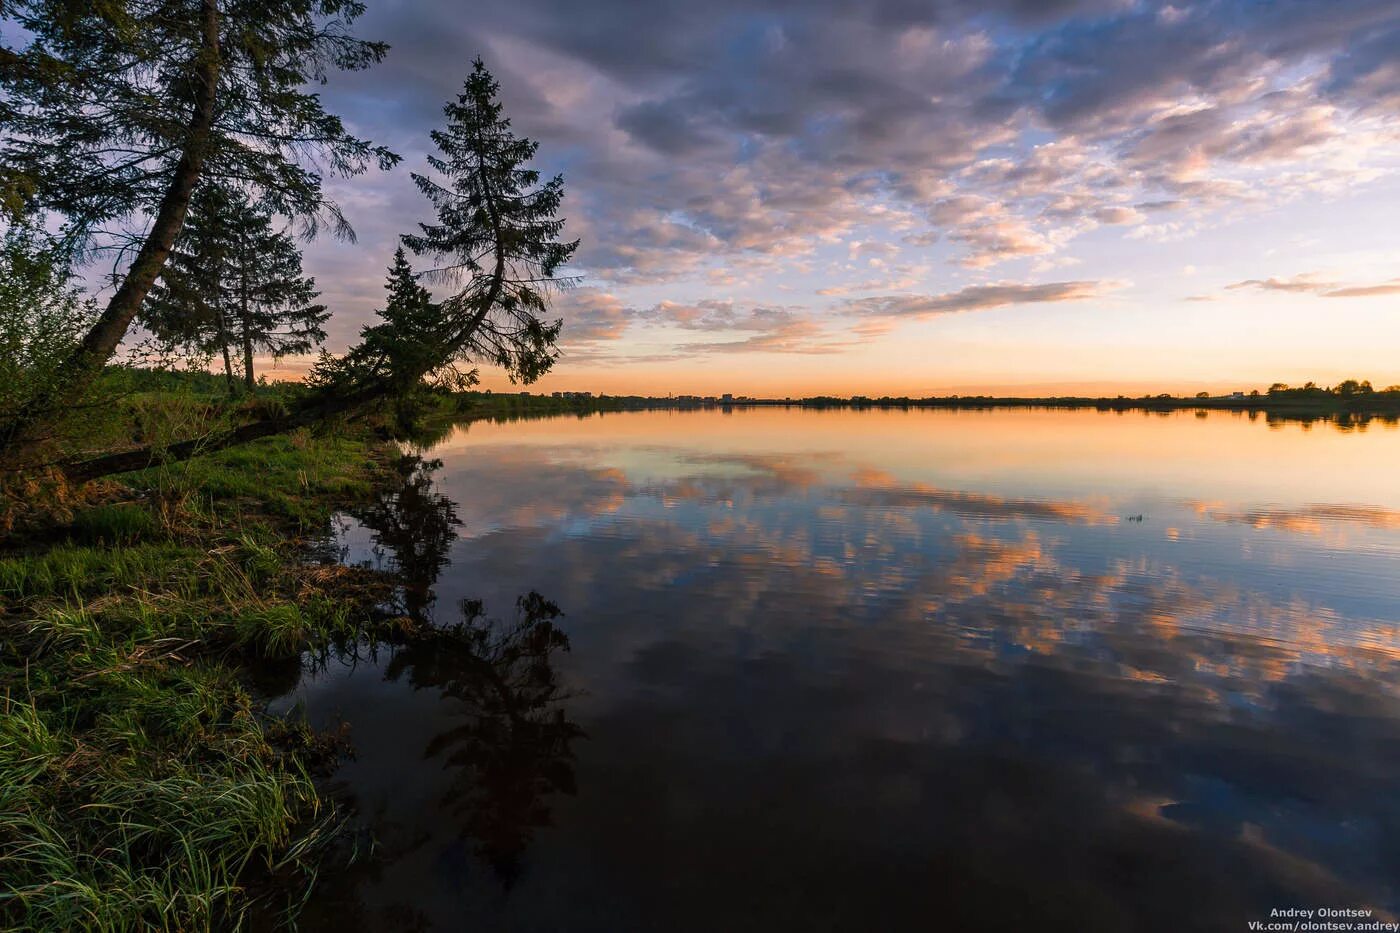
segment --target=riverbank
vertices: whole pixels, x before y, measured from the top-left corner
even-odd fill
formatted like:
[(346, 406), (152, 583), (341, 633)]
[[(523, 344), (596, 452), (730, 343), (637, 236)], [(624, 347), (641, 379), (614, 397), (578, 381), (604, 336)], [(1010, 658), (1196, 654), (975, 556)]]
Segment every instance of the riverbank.
[(1165, 394), (1145, 397), (1102, 397), (1082, 396), (1027, 397), (1003, 396), (865, 397), (812, 396), (804, 398), (595, 396), (580, 393), (557, 397), (543, 394), (470, 392), (455, 394), (449, 408), (467, 420), (512, 418), (638, 410), (696, 410), (753, 407), (778, 407), (815, 409), (984, 410), (1004, 408), (1164, 413), (1179, 411), (1234, 412), (1275, 421), (1333, 421), (1344, 424), (1376, 420), (1393, 423), (1400, 419), (1400, 392), (1384, 391), (1346, 397), (1323, 392), (1274, 395), (1264, 393), (1201, 397), (1182, 397)]
[[(923, 398), (809, 398), (791, 402), (807, 408), (847, 407), (856, 408), (918, 408), (984, 410), (998, 408), (1083, 409), (1106, 411), (1131, 411), (1164, 412), (1188, 410), (1240, 412), (1280, 419), (1359, 418), (1400, 419), (1400, 394), (1387, 392), (1357, 397), (1271, 397), (1265, 394), (1187, 398), (1167, 395), (1137, 398), (1125, 397), (1017, 397), (961, 396)], [(785, 404), (781, 402), (755, 402), (751, 404)]]
[[(330, 835), (336, 819), (312, 777), (336, 758), (336, 742), (293, 722), (265, 716), (259, 679), (279, 666), (298, 667), (302, 651), (364, 634), (390, 590), (388, 581), (366, 570), (307, 563), (308, 544), (324, 534), (333, 511), (368, 497), (398, 450), (369, 427), (351, 426), (323, 436), (300, 433), (71, 490), (37, 479), (9, 493), (28, 514), (30, 531), (14, 533), (0, 557), (0, 859), (3, 867), (0, 926), (11, 929), (196, 929), (232, 926), (250, 910), (291, 911), (313, 881), (317, 849)], [(33, 510), (47, 510), (48, 523), (33, 523)]]

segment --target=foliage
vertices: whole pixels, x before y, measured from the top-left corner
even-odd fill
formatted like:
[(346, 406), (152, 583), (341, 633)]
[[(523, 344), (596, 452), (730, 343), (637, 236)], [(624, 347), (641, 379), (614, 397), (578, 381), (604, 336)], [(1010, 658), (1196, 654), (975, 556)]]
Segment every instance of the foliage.
[(292, 219), (309, 237), (327, 220), (338, 235), (352, 236), (349, 225), (322, 188), (322, 172), (354, 176), (376, 162), (386, 169), (398, 160), (392, 152), (350, 135), (311, 88), (335, 69), (362, 69), (382, 59), (387, 46), (353, 38), (348, 25), (364, 11), (358, 0), (117, 0), (96, 4), (51, 0), (4, 0), (0, 8), (7, 24), (0, 50), (0, 202), (8, 213), (55, 212), (65, 217), (72, 241), (94, 249), (115, 249), (112, 296), (60, 369), (60, 377), (0, 428), (0, 454), (15, 464), (35, 460), (71, 401), (87, 388), (116, 351), (160, 272), (184, 222), (192, 193), (201, 182), (218, 181), (239, 188), (272, 212)]
[(476, 370), (461, 371), (455, 364), (444, 342), (446, 331), (443, 308), (418, 281), (401, 247), (396, 252), (386, 280), (387, 299), (383, 308), (376, 311), (378, 322), (362, 329), (360, 343), (340, 360), (323, 353), (308, 382), (314, 387), (331, 391), (347, 385), (382, 385), (389, 396), (401, 398), (411, 396), (420, 385), (447, 390), (464, 390), (477, 382)]
[[(152, 213), (167, 193), (186, 146), (197, 141), (204, 151), (204, 176), (240, 185), (266, 199), (271, 209), (312, 225), (327, 217), (340, 232), (349, 232), (337, 208), (323, 193), (319, 166), (339, 174), (357, 174), (375, 162), (387, 167), (398, 160), (391, 152), (348, 134), (338, 118), (326, 112), (312, 88), (333, 69), (361, 70), (381, 60), (388, 46), (354, 38), (347, 29), (364, 10), (355, 0), (227, 0), (217, 5), (217, 46), (211, 48), (205, 32), (207, 0), (118, 0), (110, 3), (76, 4), (60, 0), (15, 0), (6, 6), (25, 44), (2, 49), (0, 81), (8, 107), (2, 113), (6, 139), (0, 151), (6, 189), (24, 202), (64, 214), (76, 235), (86, 237), (110, 222)], [(199, 64), (217, 64), (216, 109), (208, 140), (192, 140), (193, 108), (200, 79)]]
[(526, 165), (536, 154), (538, 143), (515, 136), (497, 98), (499, 86), (478, 58), (460, 96), (444, 108), (447, 126), (430, 134), (441, 155), (428, 157), (439, 178), (414, 173), (413, 180), (436, 209), (438, 223), (421, 225), (421, 234), (404, 237), (405, 244), (417, 254), (428, 255), (442, 263), (428, 273), (432, 279), (465, 283), (443, 306), (449, 330), (462, 337), (460, 357), (495, 362), (514, 379), (529, 383), (548, 371), (557, 355), (554, 347), (562, 324), (545, 321), (546, 293), (559, 267), (574, 253), (578, 243), (558, 240), (564, 221), (556, 216), (564, 193), (561, 176), (540, 184), (540, 173)]
[(242, 379), (250, 390), (254, 384), (252, 360), (256, 351), (268, 351), (275, 357), (308, 352), (326, 338), (322, 325), (330, 316), (324, 305), (316, 304), (315, 280), (303, 276), (300, 253), (289, 236), (274, 229), (272, 217), (264, 208), (251, 204), (241, 192), (206, 183), (193, 198), (189, 217), (157, 284), (152, 289), (139, 320), (153, 335), (163, 357), (182, 352), (204, 358), (221, 353), (230, 388), (234, 378), (231, 351), (236, 344), (242, 355)]
[(71, 268), (65, 250), (30, 222), (12, 225), (0, 243), (0, 423), (7, 422), (30, 400), (49, 391), (59, 376), (60, 364), (73, 350), (96, 315), (95, 307), (72, 282)]
[(1322, 387), (1311, 381), (1300, 387), (1293, 387), (1283, 383), (1274, 383), (1268, 390), (1267, 395), (1270, 400), (1281, 401), (1319, 401), (1336, 400), (1344, 402), (1358, 402), (1376, 398), (1400, 400), (1400, 386), (1391, 386), (1379, 391), (1375, 390), (1369, 380), (1347, 379), (1331, 387)]
[(438, 224), (421, 224), (421, 235), (403, 237), (407, 248), (445, 262), (425, 273), (426, 279), (459, 283), (460, 289), (440, 302), (419, 282), (402, 249), (396, 252), (387, 281), (388, 299), (377, 323), (363, 329), (361, 342), (341, 359), (323, 355), (307, 381), (322, 398), (387, 397), (412, 404), (418, 387), (461, 391), (477, 383), (476, 371), (459, 368), (469, 361), (492, 362), (504, 368), (512, 380), (530, 382), (547, 372), (558, 355), (555, 346), (562, 322), (545, 322), (548, 289), (578, 243), (558, 241), (564, 222), (556, 216), (564, 191), (560, 176), (541, 184), (538, 172), (526, 166), (538, 144), (514, 135), (496, 97), (498, 86), (478, 58), (461, 94), (444, 108), (448, 127), (431, 135), (442, 155), (428, 158), (443, 181), (415, 174), (414, 180), (436, 208)]

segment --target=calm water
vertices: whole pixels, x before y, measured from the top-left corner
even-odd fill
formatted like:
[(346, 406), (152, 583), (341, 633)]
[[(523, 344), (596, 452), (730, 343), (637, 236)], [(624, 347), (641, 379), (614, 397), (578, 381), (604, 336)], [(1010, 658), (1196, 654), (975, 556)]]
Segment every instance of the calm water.
[(346, 519), (339, 537), (349, 559), (399, 567), (407, 580), (406, 607), (460, 634), (369, 658), (333, 660), (286, 696), (320, 726), (346, 721), (357, 753), (336, 775), (360, 827), (378, 841), (373, 858), (327, 879), (305, 916), (309, 929), (588, 930), (1241, 930), (1276, 907), (1355, 907), (1394, 920), (1400, 895), (1400, 430), (1270, 425), (1241, 416), (1078, 412), (830, 412), (766, 410), (635, 413), (463, 427), (404, 471), (404, 485)]

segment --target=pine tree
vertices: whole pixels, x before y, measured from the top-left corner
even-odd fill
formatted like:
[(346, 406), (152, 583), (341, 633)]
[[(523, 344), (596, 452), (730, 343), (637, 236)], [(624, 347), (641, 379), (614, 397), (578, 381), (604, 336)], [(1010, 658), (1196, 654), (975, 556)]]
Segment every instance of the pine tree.
[(442, 180), (415, 173), (412, 179), (436, 209), (438, 224), (420, 224), (421, 234), (403, 237), (406, 245), (417, 254), (430, 256), (441, 263), (427, 274), (432, 279), (463, 284), (458, 292), (442, 304), (450, 345), (456, 358), (491, 361), (505, 369), (513, 381), (532, 382), (549, 370), (557, 356), (555, 346), (562, 322), (545, 320), (547, 288), (556, 283), (555, 273), (576, 250), (579, 241), (559, 242), (564, 220), (556, 217), (563, 195), (562, 176), (540, 184), (540, 173), (526, 164), (535, 156), (539, 144), (515, 136), (497, 98), (499, 86), (478, 58), (460, 96), (445, 106), (446, 128), (430, 135), (441, 154), (427, 159)]
[(239, 192), (208, 184), (195, 195), (188, 220), (166, 266), (141, 315), (141, 322), (166, 350), (206, 355), (221, 354), (231, 394), (234, 389), (233, 351), (236, 345), (242, 356), (242, 381), (250, 392), (255, 387), (254, 351), (270, 352), (274, 357), (308, 352), (326, 338), (322, 326), (330, 315), (324, 306), (316, 303), (315, 281), (302, 275), (301, 256), (290, 236), (275, 230), (272, 218), (264, 208), (252, 205)]

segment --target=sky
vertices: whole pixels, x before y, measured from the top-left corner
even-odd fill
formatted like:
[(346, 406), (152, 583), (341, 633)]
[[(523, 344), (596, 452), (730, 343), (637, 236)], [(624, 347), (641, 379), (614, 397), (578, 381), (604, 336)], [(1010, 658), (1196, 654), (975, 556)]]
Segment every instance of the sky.
[[(539, 141), (538, 167), (565, 175), (567, 235), (582, 240), (570, 270), (579, 283), (554, 298), (564, 324), (561, 362), (532, 390), (751, 395), (1227, 391), (1292, 382), (1369, 378), (1379, 386), (1400, 382), (1400, 6), (1393, 0), (1205, 0), (1170, 4), (1106, 0), (478, 0), (372, 0), (355, 33), (391, 43), (385, 63), (364, 73), (332, 76), (322, 96), (353, 130), (403, 154), (399, 168), (328, 183), (359, 235), (355, 245), (320, 239), (307, 247), (307, 265), (334, 311), (329, 349), (344, 350), (383, 299), (383, 277), (398, 236), (433, 218), (408, 173), (425, 169), (431, 131), (479, 54), (501, 83), (501, 96), (516, 131)], [(484, 385), (509, 389), (506, 379), (483, 366)]]

